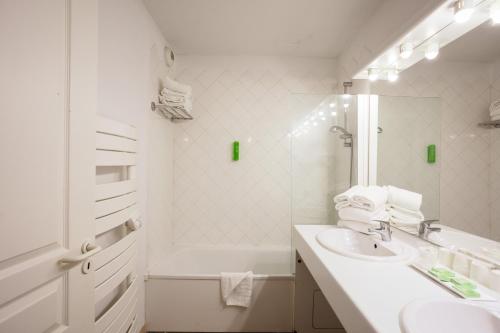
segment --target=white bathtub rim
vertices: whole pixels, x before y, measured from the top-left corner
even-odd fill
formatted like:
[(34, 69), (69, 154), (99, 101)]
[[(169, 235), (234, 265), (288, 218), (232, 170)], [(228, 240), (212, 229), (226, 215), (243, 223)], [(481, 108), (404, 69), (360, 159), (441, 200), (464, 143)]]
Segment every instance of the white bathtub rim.
[[(220, 274), (161, 274), (157, 274), (148, 273), (147, 279), (168, 280), (220, 280), (221, 277)], [(294, 274), (254, 274), (253, 277), (254, 280), (294, 280)]]

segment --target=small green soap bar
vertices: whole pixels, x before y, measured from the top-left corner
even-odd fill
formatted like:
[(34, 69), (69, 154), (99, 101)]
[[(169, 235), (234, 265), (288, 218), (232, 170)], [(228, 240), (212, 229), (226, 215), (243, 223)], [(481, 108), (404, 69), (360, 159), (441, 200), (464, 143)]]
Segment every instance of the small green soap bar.
[(455, 277), (451, 279), (451, 282), (455, 285), (459, 287), (461, 287), (469, 289), (476, 289), (477, 287), (474, 283), (466, 279), (457, 277)]
[(233, 161), (238, 161), (239, 159), (239, 141), (234, 141), (233, 144)]
[(434, 144), (432, 144), (427, 146), (427, 162), (430, 164), (432, 164), (436, 162), (436, 145)]
[(480, 297), (480, 293), (473, 289), (468, 288), (463, 286), (453, 285), (453, 288), (460, 292), (463, 295), (468, 298), (478, 298)]

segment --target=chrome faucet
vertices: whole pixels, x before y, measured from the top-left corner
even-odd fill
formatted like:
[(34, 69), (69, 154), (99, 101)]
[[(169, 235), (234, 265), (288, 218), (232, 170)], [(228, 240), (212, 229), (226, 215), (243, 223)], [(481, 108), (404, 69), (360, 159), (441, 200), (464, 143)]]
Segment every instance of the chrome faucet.
[(431, 232), (437, 232), (441, 231), (441, 228), (437, 227), (432, 227), (431, 224), (437, 222), (439, 222), (439, 220), (434, 219), (432, 220), (425, 220), (420, 223), (418, 232), (418, 236), (424, 240), (428, 240), (428, 237)]
[(374, 220), (375, 222), (379, 222), (381, 227), (377, 228), (373, 229), (374, 228), (370, 228), (367, 230), (371, 233), (379, 234), (381, 237), (382, 241), (391, 241), (392, 237), (391, 236), (391, 227), (390, 222), (386, 221), (378, 220)]

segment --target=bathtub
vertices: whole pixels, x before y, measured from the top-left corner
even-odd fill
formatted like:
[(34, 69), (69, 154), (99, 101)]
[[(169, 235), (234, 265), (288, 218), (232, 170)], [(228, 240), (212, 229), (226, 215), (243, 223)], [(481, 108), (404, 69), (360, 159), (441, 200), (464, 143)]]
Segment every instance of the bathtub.
[[(146, 286), (146, 319), (148, 331), (189, 332), (292, 332), (293, 295), (294, 281), (290, 268), (290, 249), (276, 248), (251, 248), (191, 247), (189, 248), (176, 248), (163, 261), (150, 263)], [(222, 301), (220, 289), (220, 272), (243, 272), (249, 270), (254, 271), (254, 280), (252, 302), (250, 308), (226, 307)]]

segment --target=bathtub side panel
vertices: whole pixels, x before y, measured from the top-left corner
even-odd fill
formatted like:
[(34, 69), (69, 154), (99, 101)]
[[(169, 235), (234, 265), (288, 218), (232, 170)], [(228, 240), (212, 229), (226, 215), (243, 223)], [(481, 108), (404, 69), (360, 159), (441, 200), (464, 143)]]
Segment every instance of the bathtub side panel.
[(247, 309), (235, 307), (226, 307), (222, 302), (219, 279), (203, 280), (175, 279), (149, 279), (146, 283), (146, 320), (149, 331), (200, 332), (291, 332), (293, 323), (292, 313), (293, 309), (293, 279), (270, 279), (254, 280), (254, 287), (251, 306)]

